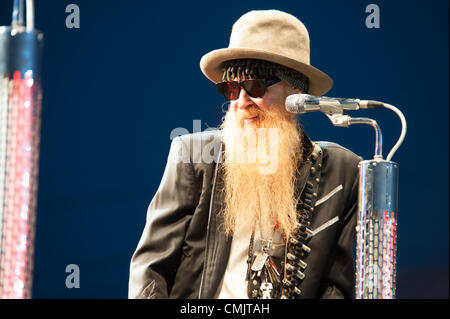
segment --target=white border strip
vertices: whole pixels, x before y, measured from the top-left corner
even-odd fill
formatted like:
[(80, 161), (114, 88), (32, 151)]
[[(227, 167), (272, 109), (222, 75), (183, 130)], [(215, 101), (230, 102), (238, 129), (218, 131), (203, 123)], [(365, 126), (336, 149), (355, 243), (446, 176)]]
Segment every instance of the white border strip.
[(338, 186), (325, 196), (320, 199), (321, 200), (316, 201), (315, 207), (321, 204), (326, 201), (338, 192), (342, 190), (343, 188), (342, 184), (341, 184)]
[(327, 222), (323, 224), (319, 227), (312, 231), (312, 235), (310, 236), (314, 236), (321, 231), (327, 228), (335, 223), (339, 220), (339, 217), (337, 216)]

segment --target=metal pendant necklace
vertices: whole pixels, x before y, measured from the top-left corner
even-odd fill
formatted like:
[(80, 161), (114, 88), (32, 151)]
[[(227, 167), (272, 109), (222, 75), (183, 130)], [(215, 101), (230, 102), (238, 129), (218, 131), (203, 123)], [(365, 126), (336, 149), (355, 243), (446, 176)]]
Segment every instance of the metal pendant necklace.
[[(280, 264), (281, 260), (272, 255), (271, 251), (273, 250), (272, 244), (274, 236), (270, 239), (255, 252), (254, 251), (254, 230), (250, 239), (248, 259), (247, 263), (248, 263), (247, 277), (248, 283), (248, 297), (254, 299), (265, 299), (280, 298), (282, 285), (280, 269), (282, 269)], [(275, 234), (276, 227), (274, 231)]]

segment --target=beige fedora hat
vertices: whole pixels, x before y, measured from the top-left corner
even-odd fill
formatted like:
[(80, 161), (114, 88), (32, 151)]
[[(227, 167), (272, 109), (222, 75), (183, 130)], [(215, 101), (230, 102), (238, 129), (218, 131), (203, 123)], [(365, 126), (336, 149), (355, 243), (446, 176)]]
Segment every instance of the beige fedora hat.
[(200, 67), (205, 76), (215, 83), (222, 81), (222, 63), (229, 60), (240, 59), (255, 59), (264, 60), (280, 64), (303, 73), (309, 80), (309, 94), (319, 96), (330, 90), (333, 85), (333, 80), (326, 74), (310, 65), (310, 43), (308, 31), (302, 22), (290, 14), (276, 10), (258, 10), (248, 12), (239, 18), (233, 25), (228, 48), (215, 50), (203, 56), (200, 62)]

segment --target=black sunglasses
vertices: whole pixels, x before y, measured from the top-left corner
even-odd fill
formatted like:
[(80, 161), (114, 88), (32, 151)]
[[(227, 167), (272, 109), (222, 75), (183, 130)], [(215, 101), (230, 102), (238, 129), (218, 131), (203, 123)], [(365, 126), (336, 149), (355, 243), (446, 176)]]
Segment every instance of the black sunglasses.
[(248, 95), (254, 98), (259, 98), (264, 96), (267, 87), (275, 84), (281, 81), (278, 77), (274, 76), (266, 79), (257, 79), (245, 80), (240, 82), (236, 81), (226, 81), (215, 84), (218, 90), (226, 99), (231, 100), (235, 100), (239, 98), (240, 92), (240, 88), (243, 88)]

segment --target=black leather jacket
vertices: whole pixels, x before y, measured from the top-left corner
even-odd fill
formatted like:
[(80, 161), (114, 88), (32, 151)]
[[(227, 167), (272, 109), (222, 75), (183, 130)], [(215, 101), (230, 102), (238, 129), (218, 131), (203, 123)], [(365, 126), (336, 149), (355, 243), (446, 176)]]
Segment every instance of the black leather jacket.
[[(222, 182), (221, 174), (217, 171), (217, 158), (209, 163), (201, 153), (215, 150), (215, 154), (220, 154), (222, 145), (219, 131), (208, 131), (176, 137), (172, 142), (169, 158), (161, 183), (148, 209), (146, 224), (130, 265), (129, 298), (214, 298), (226, 268), (232, 239), (217, 229), (221, 222), (220, 210), (222, 203), (221, 192), (215, 191)], [(334, 143), (324, 142), (312, 143), (304, 133), (306, 161), (302, 168), (298, 184), (299, 189), (303, 189), (307, 180), (314, 181), (317, 198), (311, 217), (311, 230), (320, 230), (308, 242), (311, 251), (304, 260), (307, 264), (305, 271), (305, 277), (299, 286), (301, 293), (298, 298), (352, 298), (354, 287), (354, 264), (353, 257), (354, 241), (357, 212), (357, 198), (359, 177), (357, 168), (360, 158), (348, 150)], [(329, 222), (329, 226), (319, 228)], [(311, 169), (312, 165), (320, 170)]]

